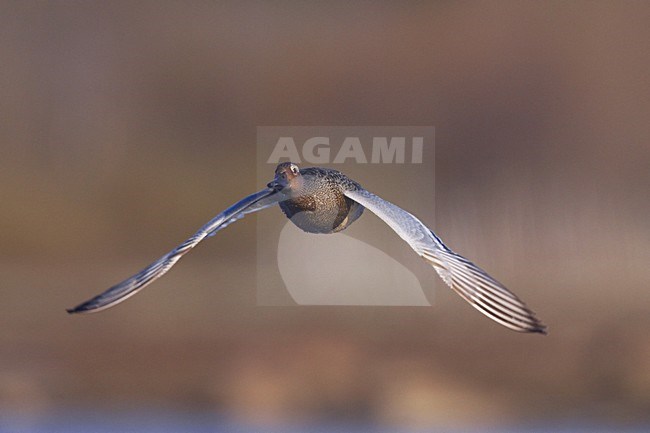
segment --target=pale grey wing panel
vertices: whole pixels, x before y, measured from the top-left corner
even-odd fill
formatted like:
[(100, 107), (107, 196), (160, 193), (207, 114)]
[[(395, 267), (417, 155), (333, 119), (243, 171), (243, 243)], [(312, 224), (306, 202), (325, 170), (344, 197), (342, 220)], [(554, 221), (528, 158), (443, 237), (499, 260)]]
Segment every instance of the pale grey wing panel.
[(233, 217), (224, 222), (213, 229), (207, 234), (207, 237), (212, 237), (219, 231), (247, 215), (252, 213), (257, 212), (277, 204), (284, 199), (281, 192), (276, 193), (262, 198), (233, 216)]
[(135, 275), (114, 286), (97, 296), (73, 308), (66, 310), (70, 313), (84, 313), (101, 311), (117, 304), (132, 296), (152, 282), (163, 275), (185, 254), (194, 247), (206, 237), (215, 233), (219, 230), (245, 214), (264, 209), (275, 204), (283, 199), (282, 194), (274, 190), (264, 189), (241, 200), (218, 215), (206, 224), (193, 235), (180, 245)]
[(380, 218), (387, 224), (421, 256), (424, 249), (440, 248), (444, 246), (434, 234), (420, 220), (410, 213), (399, 207), (373, 194), (365, 189), (350, 191), (344, 191), (344, 195), (360, 204), (372, 212)]
[(345, 195), (361, 204), (383, 220), (422, 257), (433, 266), (444, 282), (475, 308), (498, 323), (518, 332), (534, 332), (545, 333), (545, 327), (523, 301), (484, 271), (467, 259), (452, 251), (428, 228), (417, 218), (399, 207), (365, 190), (345, 191)]

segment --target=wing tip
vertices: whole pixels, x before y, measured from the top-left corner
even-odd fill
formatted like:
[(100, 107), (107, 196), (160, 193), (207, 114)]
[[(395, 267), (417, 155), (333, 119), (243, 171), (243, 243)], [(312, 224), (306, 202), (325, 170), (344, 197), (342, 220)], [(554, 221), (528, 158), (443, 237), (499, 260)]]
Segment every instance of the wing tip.
[(66, 312), (69, 314), (81, 314), (92, 313), (100, 311), (104, 308), (95, 304), (91, 300), (78, 305), (72, 308), (66, 308)]
[(84, 313), (89, 312), (89, 309), (84, 305), (86, 304), (82, 304), (72, 308), (66, 308), (66, 312), (69, 314), (73, 314)]
[(528, 330), (529, 333), (538, 333), (545, 336), (549, 334), (548, 333), (547, 326), (540, 323), (539, 325), (535, 327)]

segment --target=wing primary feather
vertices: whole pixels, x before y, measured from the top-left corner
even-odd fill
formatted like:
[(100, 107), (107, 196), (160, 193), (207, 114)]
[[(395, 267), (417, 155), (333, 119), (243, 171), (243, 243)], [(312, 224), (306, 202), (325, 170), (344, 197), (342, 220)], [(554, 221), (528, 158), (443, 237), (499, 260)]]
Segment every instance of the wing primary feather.
[(441, 239), (415, 216), (395, 205), (361, 188), (352, 188), (343, 192), (348, 197), (356, 201), (382, 219), (426, 261), (433, 266), (445, 283), (476, 309), (500, 324), (518, 332), (534, 332), (546, 334), (546, 328), (530, 309), (518, 297), (499, 282), (469, 260), (453, 251), (443, 243)]
[(184, 242), (162, 257), (131, 277), (111, 287), (99, 295), (73, 308), (67, 309), (68, 313), (82, 313), (97, 312), (111, 307), (131, 297), (158, 278), (162, 276), (183, 256), (205, 238), (213, 235), (218, 231), (246, 214), (264, 209), (277, 203), (283, 198), (282, 194), (272, 189), (266, 189), (248, 196), (236, 203), (215, 217)]
[[(473, 307), (504, 326), (519, 332), (533, 332), (546, 333), (545, 327), (528, 307), (518, 298), (486, 273), (471, 262), (458, 254), (445, 251), (439, 251), (446, 269), (449, 270), (451, 278), (446, 283)], [(435, 267), (439, 265), (429, 259), (431, 252), (423, 257)]]

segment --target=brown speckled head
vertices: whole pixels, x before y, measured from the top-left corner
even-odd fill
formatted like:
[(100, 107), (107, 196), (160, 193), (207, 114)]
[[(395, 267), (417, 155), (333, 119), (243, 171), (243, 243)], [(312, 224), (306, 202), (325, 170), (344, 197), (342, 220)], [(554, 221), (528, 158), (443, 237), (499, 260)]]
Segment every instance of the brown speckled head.
[(299, 167), (295, 164), (291, 162), (285, 162), (278, 165), (275, 170), (275, 177), (273, 181), (267, 184), (268, 187), (273, 189), (280, 190), (287, 188), (294, 191), (300, 188), (300, 182), (301, 173)]
[(300, 174), (300, 170), (298, 166), (294, 163), (290, 162), (285, 162), (278, 165), (275, 170), (275, 174), (276, 176), (284, 174), (289, 179), (290, 179)]

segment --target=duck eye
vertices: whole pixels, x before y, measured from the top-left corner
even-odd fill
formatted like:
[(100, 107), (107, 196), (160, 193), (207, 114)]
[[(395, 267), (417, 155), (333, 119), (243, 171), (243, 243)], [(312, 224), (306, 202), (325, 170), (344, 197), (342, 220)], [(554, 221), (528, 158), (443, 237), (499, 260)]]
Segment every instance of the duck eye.
[(297, 166), (293, 165), (290, 168), (293, 175), (297, 175), (299, 172), (299, 170)]

